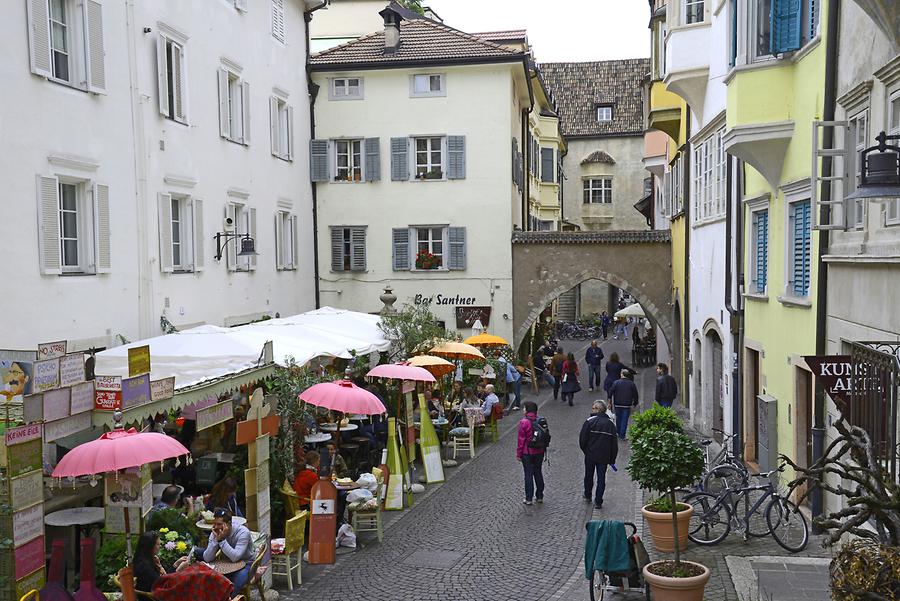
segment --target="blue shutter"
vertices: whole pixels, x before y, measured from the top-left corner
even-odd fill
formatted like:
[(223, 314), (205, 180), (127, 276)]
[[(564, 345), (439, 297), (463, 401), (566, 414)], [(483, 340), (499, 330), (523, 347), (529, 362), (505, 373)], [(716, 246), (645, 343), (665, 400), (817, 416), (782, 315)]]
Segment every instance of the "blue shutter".
[(808, 33), (808, 40), (812, 40), (817, 34), (818, 18), (817, 10), (818, 8), (818, 4), (817, 0), (808, 0), (808, 21), (807, 25)]
[(358, 271), (362, 272), (366, 271), (366, 226), (357, 226), (351, 228), (351, 271)]
[(328, 140), (310, 139), (310, 169), (311, 181), (316, 182), (327, 182), (329, 179), (329, 167)]
[(768, 210), (755, 212), (756, 224), (756, 256), (755, 291), (760, 294), (765, 293), (767, 281), (768, 232)]
[(465, 136), (447, 136), (447, 143), (448, 162), (447, 175), (447, 179), (465, 179), (466, 175), (466, 141)]
[(380, 168), (380, 143), (379, 138), (365, 138), (365, 181), (370, 182), (379, 181), (381, 177)]
[(399, 138), (391, 138), (391, 177), (392, 181), (407, 181), (409, 178), (408, 153), (408, 147), (409, 143), (408, 138), (403, 137)]
[(793, 224), (793, 265), (792, 290), (795, 295), (804, 297), (808, 295), (810, 283), (810, 249), (811, 243), (810, 204), (809, 200), (792, 204)]
[(410, 269), (409, 245), (410, 239), (409, 228), (394, 228), (392, 231), (392, 242), (393, 258), (392, 263), (394, 271), (404, 271)]
[(801, 45), (801, 8), (802, 0), (772, 0), (770, 19), (770, 50), (774, 55), (799, 49)]
[(449, 259), (448, 268), (451, 270), (466, 270), (466, 227), (448, 227), (449, 254)]

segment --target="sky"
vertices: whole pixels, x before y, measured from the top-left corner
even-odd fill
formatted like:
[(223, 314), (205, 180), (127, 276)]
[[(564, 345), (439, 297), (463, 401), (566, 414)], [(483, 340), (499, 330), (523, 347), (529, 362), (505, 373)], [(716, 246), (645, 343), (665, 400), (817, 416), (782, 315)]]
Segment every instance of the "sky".
[(525, 28), (538, 62), (581, 61), (649, 57), (650, 45), (648, 25), (650, 13), (648, 0), (424, 0), (422, 4), (431, 7), (448, 25), (467, 32)]

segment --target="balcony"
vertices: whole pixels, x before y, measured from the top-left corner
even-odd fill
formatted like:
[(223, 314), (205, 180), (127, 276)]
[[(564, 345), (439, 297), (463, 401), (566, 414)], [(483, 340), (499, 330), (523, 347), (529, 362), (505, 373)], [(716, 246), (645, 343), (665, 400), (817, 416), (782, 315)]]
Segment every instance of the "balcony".
[(650, 94), (650, 104), (648, 118), (648, 127), (665, 133), (679, 145), (684, 141), (683, 122), (683, 114), (685, 106), (684, 100), (677, 95), (667, 90), (664, 84), (660, 82), (655, 82), (651, 85)]
[(900, 52), (900, 3), (895, 0), (853, 0), (869, 17), (888, 39), (892, 45), (894, 53)]
[(663, 81), (667, 88), (684, 99), (694, 112), (695, 115), (702, 116), (709, 74), (709, 51), (711, 40), (711, 24), (708, 20), (702, 23), (681, 26), (669, 32), (666, 42), (666, 74)]
[(643, 162), (645, 169), (658, 178), (662, 178), (665, 172), (665, 168), (668, 162), (668, 148), (667, 137), (663, 132), (650, 130), (646, 132), (644, 136), (644, 151)]
[(613, 220), (615, 212), (613, 203), (590, 203), (588, 204), (582, 204), (582, 220), (586, 229), (591, 230), (605, 229)]

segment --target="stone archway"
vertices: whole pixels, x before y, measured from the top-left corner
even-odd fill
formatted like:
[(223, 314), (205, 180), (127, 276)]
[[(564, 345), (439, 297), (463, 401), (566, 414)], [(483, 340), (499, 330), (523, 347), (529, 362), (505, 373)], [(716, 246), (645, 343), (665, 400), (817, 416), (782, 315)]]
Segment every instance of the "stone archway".
[(599, 279), (628, 292), (639, 302), (652, 321), (660, 327), (671, 348), (673, 330), (671, 320), (671, 256), (669, 232), (664, 230), (644, 231), (580, 232), (516, 232), (513, 236), (513, 313), (514, 343), (516, 347), (522, 342), (528, 330), (546, 306), (563, 293), (588, 280)]

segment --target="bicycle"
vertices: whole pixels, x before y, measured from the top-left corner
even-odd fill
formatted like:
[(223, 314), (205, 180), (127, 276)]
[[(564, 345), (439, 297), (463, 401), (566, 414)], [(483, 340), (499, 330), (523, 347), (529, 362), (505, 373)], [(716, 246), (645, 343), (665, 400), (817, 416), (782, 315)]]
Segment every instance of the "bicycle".
[[(809, 528), (805, 517), (795, 504), (781, 495), (771, 481), (772, 476), (785, 470), (783, 465), (775, 470), (750, 476), (769, 479), (766, 484), (749, 486), (749, 477), (738, 486), (730, 486), (717, 496), (708, 492), (695, 492), (684, 497), (683, 502), (693, 507), (688, 536), (694, 542), (701, 545), (714, 545), (724, 540), (733, 528), (742, 532), (745, 541), (751, 537), (761, 537), (770, 534), (781, 547), (792, 553), (802, 552), (809, 542)], [(751, 505), (751, 496), (756, 492), (763, 492)], [(744, 513), (742, 517), (738, 514), (742, 500), (744, 505)], [(759, 513), (768, 499), (764, 512)]]
[(744, 481), (749, 475), (748, 471), (740, 457), (730, 451), (731, 441), (737, 436), (712, 427), (713, 432), (721, 434), (723, 438), (722, 447), (714, 458), (710, 459), (710, 447), (714, 441), (710, 439), (701, 440), (700, 444), (705, 447), (706, 459), (706, 465), (699, 490), (709, 492), (716, 495), (720, 494), (725, 488), (729, 488), (733, 485)]

